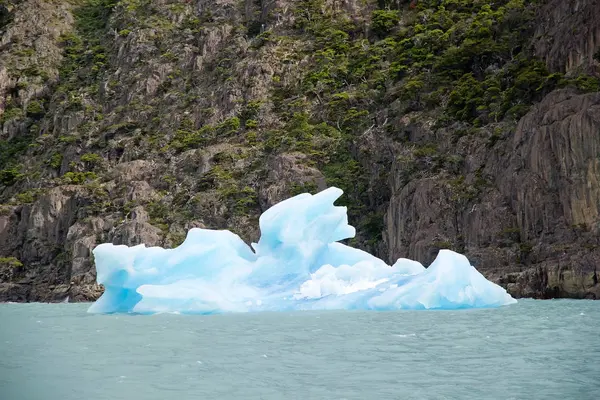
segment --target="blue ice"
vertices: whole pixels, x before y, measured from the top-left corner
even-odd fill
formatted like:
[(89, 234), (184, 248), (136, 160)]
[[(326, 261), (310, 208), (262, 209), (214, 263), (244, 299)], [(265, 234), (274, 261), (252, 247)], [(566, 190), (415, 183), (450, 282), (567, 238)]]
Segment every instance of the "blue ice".
[(262, 214), (259, 221), (261, 234), (260, 241), (249, 246), (235, 234), (227, 230), (191, 229), (183, 243), (173, 250), (155, 247), (102, 244), (93, 249), (97, 271), (97, 282), (105, 286), (105, 292), (88, 310), (92, 313), (108, 313), (123, 312), (146, 313), (172, 312), (207, 314), (233, 312), (341, 309), (384, 310), (415, 309), (451, 309), (497, 307), (517, 302), (503, 288), (489, 281), (473, 267), (465, 256), (449, 250), (441, 250), (432, 264), (426, 269), (418, 262), (401, 258), (392, 266), (366, 252), (341, 244), (341, 240), (354, 237), (356, 231), (348, 222), (346, 208), (333, 204), (344, 192), (333, 187), (313, 195), (304, 193), (278, 203)]

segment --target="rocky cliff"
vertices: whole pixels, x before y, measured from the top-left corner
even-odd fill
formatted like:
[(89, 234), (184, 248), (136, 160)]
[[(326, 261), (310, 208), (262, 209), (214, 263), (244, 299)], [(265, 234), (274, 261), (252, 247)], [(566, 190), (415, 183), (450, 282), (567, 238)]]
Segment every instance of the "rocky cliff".
[(600, 147), (600, 7), (597, 1), (511, 1), (196, 0), (4, 0), (0, 6), (0, 300), (29, 301), (93, 300), (99, 295), (91, 251), (99, 242), (176, 246), (190, 227), (229, 228), (250, 242), (258, 237), (257, 218), (266, 208), (288, 196), (333, 185), (344, 188), (351, 221), (360, 233), (351, 243), (392, 262), (400, 256), (430, 262), (441, 247), (464, 252), (485, 275), (505, 286), (514, 296), (598, 298), (599, 163)]

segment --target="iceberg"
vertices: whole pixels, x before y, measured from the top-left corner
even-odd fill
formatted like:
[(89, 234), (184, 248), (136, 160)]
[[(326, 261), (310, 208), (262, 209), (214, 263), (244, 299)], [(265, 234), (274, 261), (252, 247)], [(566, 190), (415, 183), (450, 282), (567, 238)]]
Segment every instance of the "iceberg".
[(131, 247), (106, 243), (98, 245), (93, 251), (97, 272), (97, 282), (105, 286), (105, 293), (89, 307), (89, 313), (137, 313), (148, 314), (166, 312), (205, 314), (237, 312), (343, 309), (368, 310), (489, 308), (517, 303), (503, 288), (489, 281), (474, 268), (465, 256), (449, 250), (441, 250), (433, 263), (427, 269), (417, 261), (401, 258), (391, 266), (366, 252), (338, 242), (355, 236), (355, 230), (348, 222), (346, 208), (333, 204), (344, 192), (338, 188), (332, 187), (313, 195), (304, 193), (276, 204), (261, 215), (259, 222), (261, 236), (259, 241), (248, 246), (239, 236), (227, 230), (191, 229), (182, 244), (175, 248), (147, 247), (143, 244)]

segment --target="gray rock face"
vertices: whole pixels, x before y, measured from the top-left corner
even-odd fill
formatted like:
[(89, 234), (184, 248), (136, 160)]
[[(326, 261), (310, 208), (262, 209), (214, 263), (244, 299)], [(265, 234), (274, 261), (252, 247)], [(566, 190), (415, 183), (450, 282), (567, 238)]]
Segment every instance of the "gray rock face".
[[(483, 155), (483, 173), (489, 180), (480, 197), (466, 208), (459, 198), (464, 188), (453, 186), (439, 177), (413, 180), (395, 190), (388, 209), (386, 234), (390, 261), (400, 257), (409, 257), (428, 263), (432, 261), (439, 248), (450, 247), (463, 251), (483, 273), (506, 286), (516, 296), (550, 297), (554, 296), (598, 298), (600, 294), (595, 271), (600, 258), (598, 235), (600, 224), (597, 207), (600, 203), (598, 179), (600, 115), (600, 93), (578, 94), (571, 90), (558, 90), (550, 94), (521, 119), (514, 133), (503, 142), (490, 149), (485, 146), (474, 147)], [(402, 166), (397, 166), (395, 180), (401, 180)]]
[[(14, 290), (20, 298), (24, 296), (27, 300), (56, 301), (64, 299), (68, 294), (73, 265), (71, 249), (67, 246), (69, 234), (76, 222), (80, 209), (89, 201), (85, 189), (78, 186), (65, 186), (52, 189), (33, 204), (15, 207), (0, 217), (0, 241), (3, 255), (15, 257), (28, 267), (22, 270), (8, 282), (0, 283), (6, 300), (11, 299)], [(77, 247), (77, 255), (81, 257), (82, 250)]]
[[(70, 31), (74, 21), (71, 12), (71, 5), (67, 2), (51, 2), (40, 0), (25, 0), (10, 6), (10, 23), (4, 27), (0, 26), (0, 115), (16, 105), (26, 108), (33, 102), (49, 93), (50, 86), (58, 80), (58, 68), (63, 58), (62, 50), (58, 44), (61, 35)], [(0, 139), (10, 139), (26, 133), (27, 124), (22, 121), (14, 120), (4, 124), (0, 130)], [(43, 70), (45, 76), (40, 76), (31, 72), (32, 69)]]
[[(296, 8), (301, 2), (233, 0), (174, 2), (151, 0), (143, 10), (131, 5), (104, 10), (101, 45), (88, 45), (68, 77), (58, 77), (69, 67), (65, 41), (76, 41), (76, 8), (68, 1), (23, 0), (0, 6), (0, 145), (27, 138), (19, 157), (20, 181), (0, 188), (0, 258), (0, 301), (90, 301), (103, 293), (96, 280), (92, 249), (100, 243), (172, 246), (179, 244), (192, 226), (232, 230), (248, 242), (259, 239), (258, 216), (274, 204), (304, 189), (322, 190), (327, 186), (323, 160), (338, 137), (331, 135), (315, 144), (311, 136), (320, 128), (303, 126), (290, 134), (288, 122), (297, 110), (307, 111), (315, 121), (332, 112), (330, 128), (339, 132), (347, 115), (367, 112), (368, 116), (352, 117), (352, 144), (347, 150), (361, 174), (359, 211), (374, 217), (368, 232), (358, 232), (356, 243), (392, 263), (400, 256), (430, 263), (442, 247), (464, 252), (482, 273), (505, 286), (514, 296), (600, 298), (597, 272), (599, 220), (600, 93), (582, 94), (572, 89), (555, 90), (538, 103), (514, 127), (504, 121), (484, 126), (477, 134), (456, 134), (466, 129), (461, 123), (436, 128), (437, 110), (415, 111), (391, 89), (389, 104), (374, 98), (379, 95), (372, 88), (360, 95), (351, 84), (334, 112), (326, 104), (320, 82), (315, 83), (311, 97), (288, 92), (304, 85), (304, 75), (311, 63), (315, 38), (296, 26), (304, 14)], [(546, 0), (540, 9), (532, 48), (551, 70), (575, 76), (581, 71), (598, 76), (600, 37), (600, 5), (597, 0), (569, 2)], [(369, 32), (374, 2), (324, 0), (319, 6), (322, 12), (346, 16), (359, 30)], [(263, 145), (272, 140), (277, 152)], [(348, 172), (338, 166), (335, 177)], [(434, 156), (425, 150), (434, 142)], [(410, 13), (409, 4), (398, 3)]]
[(505, 173), (499, 179), (501, 190), (515, 213), (522, 240), (533, 244), (530, 256), (533, 264), (540, 264), (548, 289), (564, 296), (591, 296), (600, 297), (600, 289), (594, 280), (596, 266), (600, 260), (598, 236), (600, 220), (598, 216), (599, 196), (598, 176), (600, 140), (597, 134), (600, 130), (600, 93), (578, 95), (568, 90), (552, 92), (526, 116), (520, 121), (512, 141), (512, 159), (509, 167), (510, 175)]
[(112, 240), (113, 244), (122, 244), (132, 246), (144, 243), (148, 246), (155, 246), (161, 244), (162, 238), (162, 233), (160, 229), (152, 225), (148, 222), (149, 218), (147, 213), (143, 207), (136, 207), (130, 212), (131, 220), (120, 224), (111, 231)]
[[(495, 146), (489, 147), (489, 139), (473, 137), (460, 139), (456, 147), (441, 139), (440, 147), (455, 148), (455, 154), (462, 158), (465, 183), (451, 181), (442, 174), (406, 181), (406, 165), (402, 157), (395, 159), (391, 181), (393, 191), (386, 218), (385, 236), (390, 263), (398, 257), (411, 257), (427, 263), (433, 260), (439, 248), (448, 247), (464, 252), (484, 275), (506, 287), (511, 294), (520, 297), (557, 297), (600, 298), (597, 269), (600, 258), (598, 243), (598, 133), (600, 129), (600, 93), (580, 94), (570, 88), (551, 92), (525, 116), (520, 120), (514, 132), (504, 132)], [(564, 2), (549, 0), (539, 10), (534, 43), (536, 54), (545, 60), (550, 69), (573, 75), (580, 71), (598, 76), (598, 60), (594, 60), (599, 48), (600, 4), (596, 1)], [(426, 127), (413, 125), (410, 141), (418, 141), (419, 134), (430, 137)]]
[(309, 184), (314, 185), (319, 191), (327, 188), (325, 180), (321, 172), (317, 169), (306, 166), (304, 154), (289, 154), (285, 153), (272, 157), (267, 163), (268, 174), (266, 179), (263, 183), (260, 193), (261, 202), (261, 209), (266, 210), (276, 203), (288, 198), (293, 185), (298, 185), (303, 186)]
[(584, 69), (599, 76), (600, 70), (594, 60), (594, 56), (600, 46), (600, 0), (572, 1), (550, 0), (539, 11), (538, 23), (534, 43), (536, 55), (545, 60), (548, 65), (552, 70), (564, 72), (573, 72), (578, 69)]

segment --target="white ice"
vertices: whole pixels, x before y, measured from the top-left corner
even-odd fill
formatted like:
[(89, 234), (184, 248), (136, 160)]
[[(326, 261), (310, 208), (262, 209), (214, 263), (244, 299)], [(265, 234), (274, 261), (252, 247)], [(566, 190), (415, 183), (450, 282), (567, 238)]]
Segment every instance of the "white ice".
[(448, 250), (441, 250), (433, 263), (426, 269), (418, 262), (401, 258), (392, 266), (366, 252), (341, 244), (340, 240), (354, 237), (355, 229), (348, 224), (346, 208), (333, 205), (343, 192), (337, 188), (330, 188), (314, 195), (304, 193), (277, 204), (260, 216), (261, 239), (250, 248), (236, 235), (226, 230), (190, 229), (183, 244), (173, 250), (154, 247), (101, 244), (94, 249), (98, 283), (105, 285), (105, 292), (88, 310), (93, 313), (133, 312), (138, 313), (174, 312), (207, 314), (229, 312), (337, 309), (396, 310), (401, 309), (450, 309), (496, 307), (517, 302), (503, 288), (487, 280), (473, 267), (465, 256)]

